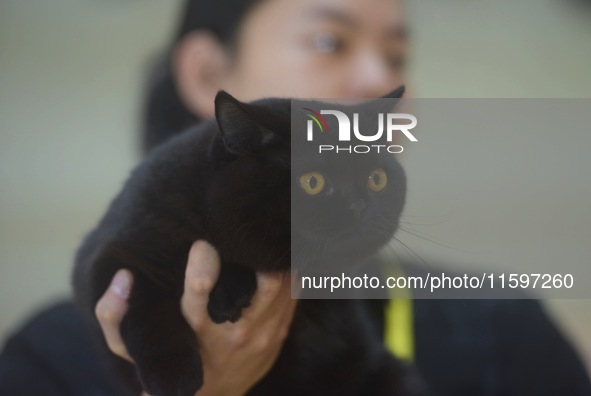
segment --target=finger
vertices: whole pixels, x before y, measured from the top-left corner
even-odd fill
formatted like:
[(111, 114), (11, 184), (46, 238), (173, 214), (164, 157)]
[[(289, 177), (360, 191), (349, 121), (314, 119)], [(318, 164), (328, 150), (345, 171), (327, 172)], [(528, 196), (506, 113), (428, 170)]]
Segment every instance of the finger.
[(291, 298), (291, 295), (289, 299), (286, 303), (285, 309), (283, 310), (281, 318), (279, 321), (278, 326), (279, 328), (277, 333), (281, 340), (285, 339), (287, 335), (292, 322), (294, 317), (295, 311), (297, 309), (297, 305), (299, 300)]
[(273, 304), (273, 308), (269, 310), (271, 317), (271, 321), (275, 323), (274, 329), (275, 328), (286, 331), (291, 323), (298, 300), (292, 298), (291, 287), (291, 280), (289, 274), (286, 275), (284, 279), (282, 288), (279, 293), (278, 296)]
[(297, 300), (301, 296), (302, 288), (301, 279), (302, 278), (297, 275), (297, 273), (290, 273), (288, 277), (289, 278), (288, 280), (290, 284), (291, 298)]
[(276, 343), (282, 345), (285, 341), (289, 334), (293, 320), (296, 307), (296, 304), (289, 302), (287, 307), (283, 311), (279, 313), (278, 318), (274, 319), (275, 323), (273, 325), (274, 332), (273, 335)]
[(217, 251), (208, 243), (204, 241), (196, 241), (190, 249), (185, 277), (183, 296), (181, 302), (181, 307), (185, 317), (194, 329), (198, 329), (211, 323), (207, 310), (209, 295), (215, 284), (218, 278), (220, 269), (220, 260)]
[(257, 320), (266, 312), (276, 299), (284, 284), (284, 273), (257, 273), (257, 289), (252, 299), (250, 307), (246, 308), (243, 312), (243, 319), (249, 321)]
[(98, 320), (109, 348), (113, 353), (127, 360), (132, 360), (128, 354), (120, 334), (120, 324), (128, 308), (127, 299), (131, 290), (133, 279), (132, 275), (128, 270), (122, 269), (116, 273), (109, 287), (97, 304), (95, 308), (95, 314)]

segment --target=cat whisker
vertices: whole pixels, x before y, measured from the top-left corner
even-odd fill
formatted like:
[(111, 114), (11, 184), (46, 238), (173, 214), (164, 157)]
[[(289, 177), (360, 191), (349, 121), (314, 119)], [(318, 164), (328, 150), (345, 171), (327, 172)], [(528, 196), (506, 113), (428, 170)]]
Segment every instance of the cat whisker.
[(448, 214), (438, 215), (413, 215), (402, 213), (400, 216), (401, 220), (403, 218), (420, 218), (427, 219), (432, 218), (430, 219), (439, 218), (444, 218), (443, 222), (448, 221), (453, 215), (454, 210), (450, 208), (450, 210)]
[(277, 267), (284, 257), (291, 252), (291, 245), (276, 261), (271, 267), (271, 271), (275, 271)]
[[(393, 237), (391, 241), (394, 241), (398, 243), (408, 252), (410, 252), (411, 255), (415, 257), (423, 264), (427, 267), (431, 267), (431, 265), (418, 254), (405, 243), (400, 240), (399, 238), (395, 237)], [(388, 245), (386, 246), (390, 246), (392, 245)]]
[(480, 252), (470, 251), (463, 249), (457, 248), (435, 239), (432, 239), (420, 232), (415, 230), (410, 230), (404, 227), (400, 226), (399, 229), (401, 231), (416, 237), (432, 243), (458, 252), (475, 254)]
[[(420, 261), (427, 266), (430, 266), (426, 261), (405, 243), (395, 236), (395, 234), (391, 231), (393, 227), (398, 225), (398, 224), (387, 220), (382, 218), (375, 218), (371, 223), (375, 230), (379, 231), (388, 241), (384, 247), (387, 249), (397, 257), (401, 257), (391, 244), (395, 242), (402, 246), (404, 250), (408, 252), (412, 256), (416, 257)], [(399, 225), (397, 229), (400, 229)]]

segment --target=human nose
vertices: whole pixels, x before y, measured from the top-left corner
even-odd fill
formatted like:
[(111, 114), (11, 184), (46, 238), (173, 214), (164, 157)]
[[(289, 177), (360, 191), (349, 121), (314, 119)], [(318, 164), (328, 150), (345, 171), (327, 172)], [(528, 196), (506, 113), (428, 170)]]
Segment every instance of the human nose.
[(380, 97), (391, 90), (402, 82), (401, 77), (397, 75), (387, 63), (383, 56), (374, 50), (366, 49), (360, 53), (352, 64), (352, 71), (347, 92), (347, 97), (358, 98), (371, 98)]

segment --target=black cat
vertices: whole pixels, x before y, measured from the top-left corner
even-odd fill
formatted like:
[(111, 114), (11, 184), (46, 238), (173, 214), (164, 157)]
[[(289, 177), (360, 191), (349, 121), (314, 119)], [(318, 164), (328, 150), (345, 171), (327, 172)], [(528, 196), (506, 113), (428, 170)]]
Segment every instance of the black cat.
[[(133, 173), (95, 230), (88, 235), (77, 254), (74, 281), (76, 299), (94, 322), (94, 308), (117, 270), (127, 267), (134, 275), (134, 284), (129, 300), (129, 309), (121, 325), (122, 336), (144, 388), (155, 396), (192, 396), (202, 386), (203, 374), (195, 334), (183, 317), (180, 306), (187, 255), (192, 242), (205, 239), (216, 248), (222, 260), (220, 277), (211, 294), (208, 309), (211, 319), (218, 323), (238, 320), (244, 307), (248, 306), (256, 288), (255, 271), (289, 271), (292, 257), (301, 257), (308, 265), (320, 265), (325, 257), (337, 255), (342, 252), (356, 260), (368, 257), (389, 239), (396, 229), (405, 194), (404, 174), (393, 156), (366, 156), (353, 166), (344, 161), (338, 173), (326, 170), (321, 162), (339, 160), (333, 156), (318, 157), (301, 151), (293, 164), (290, 140), (290, 101), (286, 99), (268, 99), (246, 104), (221, 91), (216, 98), (216, 118), (180, 135), (156, 149)], [(290, 331), (278, 360), (271, 371), (249, 394), (256, 395), (408, 395), (423, 394), (418, 381), (384, 349), (378, 327), (372, 327), (367, 302), (352, 300), (301, 300), (298, 305)], [(298, 235), (292, 235), (291, 212), (292, 191), (297, 198), (298, 224), (292, 224)], [(340, 218), (338, 225), (322, 224), (323, 219)], [(401, 87), (390, 97), (400, 97), (404, 91)], [(319, 249), (313, 244), (329, 235)], [(292, 171), (302, 177), (292, 180)], [(313, 246), (317, 255), (308, 254)], [(391, 183), (383, 188), (387, 178)]]

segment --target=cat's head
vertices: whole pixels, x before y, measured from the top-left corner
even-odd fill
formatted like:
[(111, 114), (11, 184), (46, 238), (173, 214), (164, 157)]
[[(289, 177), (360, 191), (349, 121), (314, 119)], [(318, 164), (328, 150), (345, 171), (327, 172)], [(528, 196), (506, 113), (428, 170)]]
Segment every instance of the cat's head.
[[(396, 230), (404, 202), (406, 187), (404, 172), (393, 154), (371, 153), (360, 155), (342, 153), (319, 153), (294, 145), (291, 138), (291, 101), (286, 99), (270, 99), (244, 104), (223, 91), (216, 96), (216, 117), (220, 131), (220, 137), (229, 159), (219, 171), (209, 197), (209, 201), (219, 234), (223, 233), (223, 240), (217, 243), (227, 259), (242, 262), (246, 258), (255, 269), (289, 269), (291, 256), (297, 261), (296, 265), (309, 267), (332, 266), (336, 263), (353, 263), (373, 254), (389, 241)], [(404, 89), (399, 89), (386, 97), (399, 99)], [(310, 106), (318, 108), (319, 102), (310, 102)], [(373, 144), (388, 144), (384, 139)]]

